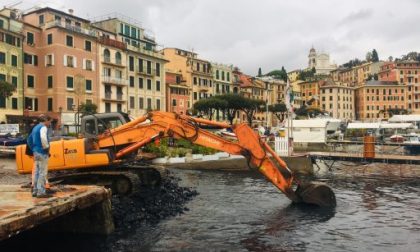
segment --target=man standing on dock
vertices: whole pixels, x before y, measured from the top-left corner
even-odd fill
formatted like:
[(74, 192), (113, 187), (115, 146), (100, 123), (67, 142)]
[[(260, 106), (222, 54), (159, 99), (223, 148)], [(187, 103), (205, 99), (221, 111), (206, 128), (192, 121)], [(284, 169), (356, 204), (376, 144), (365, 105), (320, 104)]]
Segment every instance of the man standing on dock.
[(49, 143), (48, 132), (48, 128), (51, 123), (51, 117), (44, 115), (40, 115), (38, 119), (39, 124), (34, 127), (31, 134), (28, 138), (28, 142), (33, 152), (35, 165), (35, 169), (34, 182), (32, 194), (33, 197), (42, 198), (47, 198), (52, 196), (47, 193), (45, 188), (48, 169), (49, 151), (50, 146)]

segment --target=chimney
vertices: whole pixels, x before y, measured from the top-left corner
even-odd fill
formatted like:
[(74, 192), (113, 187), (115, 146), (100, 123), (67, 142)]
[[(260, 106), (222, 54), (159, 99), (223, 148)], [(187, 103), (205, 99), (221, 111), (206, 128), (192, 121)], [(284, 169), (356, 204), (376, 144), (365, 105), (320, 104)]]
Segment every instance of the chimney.
[(70, 9), (68, 10), (69, 14), (73, 15), (74, 10), (72, 9)]

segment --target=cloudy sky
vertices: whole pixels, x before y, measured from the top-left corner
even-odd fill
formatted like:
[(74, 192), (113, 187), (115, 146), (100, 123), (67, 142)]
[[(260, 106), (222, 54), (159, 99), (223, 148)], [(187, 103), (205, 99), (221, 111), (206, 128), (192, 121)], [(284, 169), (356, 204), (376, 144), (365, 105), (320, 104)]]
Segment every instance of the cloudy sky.
[[(264, 73), (284, 66), (288, 71), (307, 67), (307, 54), (313, 44), (316, 50), (330, 53), (331, 60), (338, 64), (342, 64), (356, 57), (364, 59), (367, 52), (374, 48), (378, 51), (380, 59), (387, 59), (390, 55), (398, 57), (410, 51), (420, 51), (420, 0), (354, 0), (350, 1), (338, 0), (167, 0), (104, 0), (98, 1), (76, 0), (37, 1), (26, 0), (16, 7), (26, 9), (37, 4), (47, 5), (63, 10), (74, 9), (74, 14), (89, 19), (111, 13), (117, 12), (133, 18), (141, 22), (143, 27), (154, 33), (157, 43), (164, 47), (174, 47), (196, 51), (200, 57), (214, 62), (236, 65), (245, 72), (252, 75), (256, 74), (260, 66)], [(6, 0), (8, 5), (17, 1)]]

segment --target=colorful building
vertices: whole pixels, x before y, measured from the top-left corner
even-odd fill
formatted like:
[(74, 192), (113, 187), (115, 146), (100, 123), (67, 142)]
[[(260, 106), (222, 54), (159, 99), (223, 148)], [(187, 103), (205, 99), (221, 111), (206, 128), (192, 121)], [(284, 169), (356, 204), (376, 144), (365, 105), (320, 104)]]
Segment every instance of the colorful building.
[(0, 80), (5, 81), (11, 84), (15, 87), (15, 91), (11, 97), (5, 98), (0, 96), (0, 122), (17, 123), (23, 115), (24, 108), (23, 107), (23, 87), (22, 83), (23, 73), (23, 52), (22, 48), (23, 38), (23, 23), (17, 19), (19, 12), (16, 10), (5, 8), (0, 11)]
[(97, 50), (96, 31), (91, 29), (90, 21), (73, 15), (72, 9), (68, 13), (47, 7), (31, 11), (23, 15), (25, 40), (23, 45), (24, 55), (24, 72), (25, 106), (31, 115), (48, 114), (55, 118), (60, 118), (65, 125), (77, 124), (76, 119), (79, 106), (83, 103), (91, 103), (98, 104), (99, 94), (97, 67)]
[(298, 84), (300, 87), (301, 92), (302, 106), (308, 106), (312, 108), (316, 108), (320, 109), (319, 90), (319, 85), (318, 81), (306, 81)]
[[(105, 111), (114, 111), (114, 110), (126, 112), (134, 116), (139, 116), (143, 115), (149, 110), (165, 110), (166, 106), (165, 93), (165, 74), (164, 69), (166, 61), (162, 53), (157, 51), (157, 45), (153, 36), (146, 33), (145, 29), (141, 27), (140, 23), (121, 15), (115, 14), (93, 23), (94, 26), (103, 30), (103, 36), (106, 36), (106, 31), (115, 35), (109, 39), (124, 43), (126, 46), (125, 55), (122, 50), (122, 46), (117, 47), (114, 51), (106, 48), (100, 53), (104, 55), (104, 59), (110, 57), (110, 62), (102, 61), (103, 67), (102, 66), (104, 79), (111, 78), (115, 78), (114, 84), (102, 81), (103, 91), (100, 92), (102, 103), (105, 103)], [(111, 65), (112, 61), (113, 56), (116, 64)], [(127, 79), (128, 83), (122, 80)], [(121, 60), (121, 65), (117, 61)], [(111, 55), (115, 52), (115, 56)]]
[(163, 51), (165, 58), (169, 61), (166, 66), (168, 69), (172, 69), (172, 71), (180, 71), (183, 77), (185, 77), (186, 84), (191, 88), (192, 95), (190, 99), (189, 109), (191, 109), (191, 106), (197, 101), (201, 99), (211, 97), (214, 95), (213, 90), (213, 73), (211, 64), (208, 60), (199, 59), (197, 54), (193, 52), (180, 49), (176, 48), (164, 48)]
[(354, 88), (350, 87), (343, 83), (335, 82), (331, 79), (327, 79), (319, 82), (320, 95), (321, 105), (321, 110), (325, 111), (329, 113), (331, 117), (339, 119), (351, 120), (355, 119), (355, 95)]
[(165, 76), (166, 80), (166, 111), (171, 112), (175, 112), (179, 114), (187, 114), (189, 107), (191, 92), (190, 93), (191, 88), (187, 85), (185, 80), (180, 72), (173, 72), (170, 70), (166, 70)]
[(356, 88), (356, 119), (361, 120), (374, 121), (389, 117), (388, 109), (397, 109), (402, 110), (407, 109), (407, 96), (408, 86), (399, 84), (398, 82), (384, 81), (369, 81), (364, 85)]

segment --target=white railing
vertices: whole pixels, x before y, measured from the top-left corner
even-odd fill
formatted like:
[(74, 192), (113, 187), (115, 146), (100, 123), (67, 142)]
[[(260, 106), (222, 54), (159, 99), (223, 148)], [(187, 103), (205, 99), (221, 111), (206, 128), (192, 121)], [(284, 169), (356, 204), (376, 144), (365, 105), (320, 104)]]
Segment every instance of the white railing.
[(102, 78), (103, 82), (110, 83), (112, 83), (122, 85), (127, 85), (128, 81), (125, 79), (114, 77), (102, 75)]
[(287, 156), (289, 155), (289, 151), (288, 140), (286, 137), (275, 137), (275, 151), (277, 155), (282, 156)]

